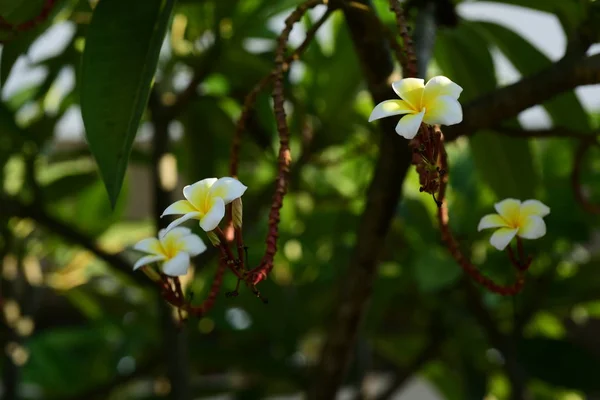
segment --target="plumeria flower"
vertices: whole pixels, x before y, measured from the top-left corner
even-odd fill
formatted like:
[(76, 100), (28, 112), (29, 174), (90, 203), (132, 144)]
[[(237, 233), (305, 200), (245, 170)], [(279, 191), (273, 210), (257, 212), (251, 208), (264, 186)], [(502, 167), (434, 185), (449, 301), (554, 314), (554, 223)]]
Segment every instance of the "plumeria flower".
[(405, 114), (396, 125), (396, 132), (408, 140), (415, 137), (422, 122), (431, 125), (437, 124), (448, 125), (459, 124), (463, 118), (461, 105), (458, 101), (459, 96), (463, 89), (445, 76), (434, 76), (424, 86), (424, 79), (406, 78), (392, 83), (392, 88), (402, 100), (387, 100), (380, 103), (374, 108), (369, 118), (369, 122), (386, 117)]
[(546, 226), (543, 218), (550, 213), (550, 208), (537, 200), (527, 200), (523, 202), (510, 198), (495, 204), (495, 208), (498, 214), (490, 214), (483, 217), (478, 226), (478, 231), (490, 228), (498, 228), (490, 238), (490, 243), (499, 250), (504, 250), (515, 236), (526, 239), (536, 239), (545, 235), (546, 231)]
[(229, 177), (224, 177), (219, 179), (215, 178), (204, 179), (196, 183), (184, 187), (183, 193), (186, 200), (179, 200), (168, 207), (161, 216), (183, 214), (183, 216), (172, 222), (165, 230), (168, 231), (186, 221), (192, 219), (198, 220), (202, 229), (207, 232), (214, 230), (219, 224), (225, 215), (225, 205), (242, 196), (247, 187), (236, 179)]
[(189, 228), (181, 227), (177, 227), (166, 233), (164, 229), (159, 232), (159, 239), (155, 238), (150, 238), (144, 239), (134, 245), (134, 249), (150, 254), (139, 259), (133, 267), (134, 271), (143, 266), (156, 262), (162, 263), (162, 269), (165, 274), (171, 276), (182, 276), (186, 274), (190, 263), (190, 258), (204, 252), (208, 248), (200, 237), (192, 233)]

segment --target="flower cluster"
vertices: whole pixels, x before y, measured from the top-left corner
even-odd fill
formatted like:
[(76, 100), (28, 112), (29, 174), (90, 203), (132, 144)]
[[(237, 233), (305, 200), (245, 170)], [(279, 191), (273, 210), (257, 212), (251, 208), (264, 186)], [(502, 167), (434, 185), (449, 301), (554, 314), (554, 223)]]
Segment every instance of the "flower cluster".
[[(225, 215), (225, 206), (240, 198), (248, 188), (236, 179), (230, 177), (218, 178), (209, 178), (184, 187), (183, 192), (185, 200), (180, 200), (167, 207), (161, 216), (170, 215), (182, 215), (159, 232), (158, 238), (152, 238), (142, 239), (133, 248), (148, 254), (137, 261), (134, 266), (134, 270), (155, 262), (162, 264), (162, 272), (166, 275), (174, 277), (185, 275), (189, 267), (190, 258), (206, 251), (207, 247), (199, 236), (192, 233), (190, 229), (178, 226), (186, 221), (194, 219), (199, 221), (200, 227), (209, 234), (218, 227)], [(241, 219), (241, 210), (238, 211)]]
[[(411, 141), (407, 144), (412, 148), (412, 157), (411, 161), (419, 175), (420, 192), (431, 193), (438, 207), (438, 216), (443, 240), (452, 255), (460, 266), (477, 281), (496, 293), (503, 294), (515, 294), (521, 289), (524, 281), (523, 274), (530, 266), (532, 258), (526, 256), (521, 239), (538, 239), (546, 234), (546, 226), (543, 218), (550, 213), (550, 208), (539, 201), (531, 199), (522, 202), (511, 198), (501, 201), (494, 205), (497, 213), (484, 216), (479, 223), (478, 230), (497, 228), (490, 239), (490, 243), (498, 250), (507, 250), (509, 259), (517, 270), (517, 278), (515, 284), (508, 286), (499, 285), (478, 272), (476, 267), (462, 255), (458, 244), (448, 227), (448, 211), (444, 205), (446, 186), (448, 181), (447, 170), (448, 166), (443, 135), (439, 125), (452, 125), (460, 123), (463, 118), (462, 109), (458, 99), (463, 89), (445, 76), (435, 76), (425, 84), (424, 79), (406, 78), (392, 83), (393, 90), (401, 100), (386, 100), (376, 105), (370, 114), (369, 121), (397, 115), (402, 116), (395, 128), (396, 133)], [(508, 244), (517, 237), (517, 256)]]

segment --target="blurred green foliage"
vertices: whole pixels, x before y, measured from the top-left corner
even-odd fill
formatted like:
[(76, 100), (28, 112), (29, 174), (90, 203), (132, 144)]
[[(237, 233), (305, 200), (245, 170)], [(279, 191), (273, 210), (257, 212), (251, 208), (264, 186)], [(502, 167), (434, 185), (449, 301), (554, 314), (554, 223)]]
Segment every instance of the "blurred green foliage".
[[(117, 26), (123, 14), (99, 22), (94, 33), (93, 1), (57, 1), (47, 20), (2, 45), (0, 81), (5, 88), (37, 43), (60, 27), (70, 32), (53, 41), (59, 52), (29, 61), (29, 68), (42, 68), (42, 80), (22, 80), (0, 103), (0, 163), (3, 173), (2, 195), (28, 205), (22, 210), (1, 206), (4, 316), (2, 331), (4, 388), (18, 382), (22, 398), (154, 399), (168, 394), (166, 353), (176, 346), (168, 340), (156, 290), (120, 266), (105, 263), (78, 245), (95, 244), (108, 253), (117, 253), (131, 264), (138, 255), (129, 248), (140, 239), (154, 234), (153, 196), (152, 113), (145, 109), (155, 63), (158, 67), (152, 89), (163, 106), (172, 104), (199, 70), (205, 75), (189, 101), (172, 115), (167, 152), (175, 156), (179, 185), (228, 174), (229, 146), (245, 96), (273, 67), (275, 41), (284, 18), (300, 0), (179, 0), (170, 14), (160, 14), (172, 1), (135, 1), (156, 8), (147, 12), (157, 19)], [(598, 217), (583, 212), (569, 187), (575, 142), (565, 138), (535, 139), (508, 138), (491, 129), (449, 144), (451, 225), (464, 250), (487, 275), (506, 283), (513, 277), (505, 256), (487, 244), (488, 235), (476, 233), (477, 222), (503, 197), (536, 198), (551, 206), (546, 237), (526, 243), (526, 250), (536, 256), (525, 291), (513, 300), (476, 290), (470, 297), (465, 277), (440, 241), (432, 198), (419, 192), (418, 176), (412, 169), (403, 184), (403, 195), (389, 233), (369, 310), (346, 383), (357, 388), (368, 371), (421, 374), (447, 399), (510, 398), (512, 356), (499, 353), (493, 331), (506, 339), (533, 399), (567, 399), (599, 392), (600, 355)], [(294, 164), (289, 191), (283, 208), (275, 270), (259, 288), (270, 299), (267, 307), (244, 290), (235, 299), (223, 296), (236, 285), (235, 276), (226, 274), (224, 288), (209, 316), (188, 319), (186, 341), (189, 364), (178, 366), (189, 373), (193, 398), (228, 392), (241, 399), (302, 392), (308, 387), (311, 368), (316, 364), (356, 240), (356, 230), (377, 155), (378, 127), (366, 121), (373, 107), (343, 14), (336, 10), (303, 57), (285, 77)], [(491, 51), (501, 51), (523, 76), (534, 74), (552, 62), (528, 41), (503, 26), (488, 22), (460, 20), (456, 26), (439, 26), (431, 70), (448, 76), (463, 86), (462, 104), (500, 88)], [(261, 93), (244, 134), (239, 179), (246, 184), (244, 232), (252, 265), (263, 255), (268, 209), (276, 171), (277, 137), (269, 93)], [(590, 132), (599, 125), (570, 91), (542, 104), (554, 125)], [(587, 1), (497, 1), (555, 14), (569, 38), (586, 15)], [(200, 256), (188, 286), (198, 303), (207, 295), (216, 266), (215, 258)], [(586, 190), (600, 200), (598, 153), (591, 152), (583, 164)], [(81, 136), (65, 139), (65, 120), (78, 121), (81, 98), (90, 148)], [(25, 15), (40, 2), (0, 2), (0, 16)], [(375, 9), (389, 29), (396, 29), (385, 0), (375, 0)], [(326, 9), (319, 7), (294, 30), (300, 38)], [(168, 27), (159, 55), (160, 38), (135, 35), (141, 28), (161, 36), (160, 23)], [(112, 207), (97, 169), (117, 182), (111, 191)], [(125, 168), (130, 150), (129, 171), (119, 195), (119, 172), (110, 168)], [(116, 59), (98, 50), (98, 45), (121, 50)], [(101, 96), (112, 87), (123, 87), (119, 97)], [(432, 345), (431, 355), (418, 366), (413, 362)], [(6, 306), (9, 299), (19, 302), (17, 310)], [(43, 276), (36, 285), (30, 276), (37, 272)], [(502, 125), (519, 127), (514, 118)], [(72, 85), (60, 80), (67, 73)]]

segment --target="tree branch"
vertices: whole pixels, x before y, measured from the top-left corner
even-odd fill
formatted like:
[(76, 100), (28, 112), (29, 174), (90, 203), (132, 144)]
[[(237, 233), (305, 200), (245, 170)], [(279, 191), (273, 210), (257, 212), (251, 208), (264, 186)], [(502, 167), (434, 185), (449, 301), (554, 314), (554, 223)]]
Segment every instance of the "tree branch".
[(139, 284), (149, 286), (153, 283), (142, 274), (136, 273), (132, 270), (132, 264), (121, 255), (109, 253), (99, 248), (93, 240), (81, 232), (46, 213), (43, 209), (26, 204), (16, 198), (5, 196), (0, 197), (0, 206), (1, 212), (8, 216), (13, 216), (23, 218), (30, 218), (67, 240), (82, 247), (91, 252), (97, 257), (105, 262), (119, 272), (125, 274)]
[(589, 141), (594, 139), (594, 135), (584, 132), (574, 130), (562, 127), (554, 127), (546, 129), (535, 129), (531, 130), (519, 128), (501, 126), (499, 127), (494, 127), (494, 132), (507, 136), (518, 138), (562, 138)]
[[(400, 197), (402, 183), (411, 162), (411, 153), (406, 141), (398, 135), (393, 134), (396, 122), (392, 119), (383, 119), (380, 123), (382, 133), (380, 141), (380, 153), (372, 180), (368, 190), (365, 209), (360, 220), (354, 253), (346, 273), (348, 278), (342, 283), (341, 291), (320, 360), (315, 372), (315, 379), (309, 394), (309, 399), (323, 399), (328, 400), (334, 398), (347, 370), (355, 341), (370, 298), (382, 247)], [(389, 50), (380, 25), (375, 20), (364, 16), (365, 12), (357, 8), (348, 7), (343, 10), (370, 94), (376, 103), (395, 97), (387, 81), (394, 70)], [(360, 2), (372, 9), (372, 3), (368, 0)]]
[(595, 55), (588, 57), (574, 57), (578, 54), (568, 54), (562, 59), (536, 74), (526, 77), (515, 83), (475, 99), (463, 106), (463, 122), (456, 125), (444, 127), (444, 134), (446, 142), (454, 140), (461, 136), (470, 135), (481, 129), (493, 127), (505, 120), (516, 116), (522, 111), (533, 106), (541, 104), (555, 96), (573, 89), (582, 85), (594, 84), (600, 82), (600, 55)]

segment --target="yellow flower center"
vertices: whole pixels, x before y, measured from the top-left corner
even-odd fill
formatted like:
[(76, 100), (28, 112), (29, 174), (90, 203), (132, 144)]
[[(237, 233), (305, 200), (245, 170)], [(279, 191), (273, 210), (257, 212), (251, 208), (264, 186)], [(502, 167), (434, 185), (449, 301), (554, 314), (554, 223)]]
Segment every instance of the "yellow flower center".
[(517, 210), (505, 215), (502, 215), (502, 217), (510, 228), (515, 229), (521, 228), (524, 224), (526, 215), (521, 215), (520, 210), (517, 209)]
[(183, 244), (173, 237), (167, 236), (161, 242), (163, 250), (163, 254), (169, 259), (173, 258), (178, 253), (183, 249)]

